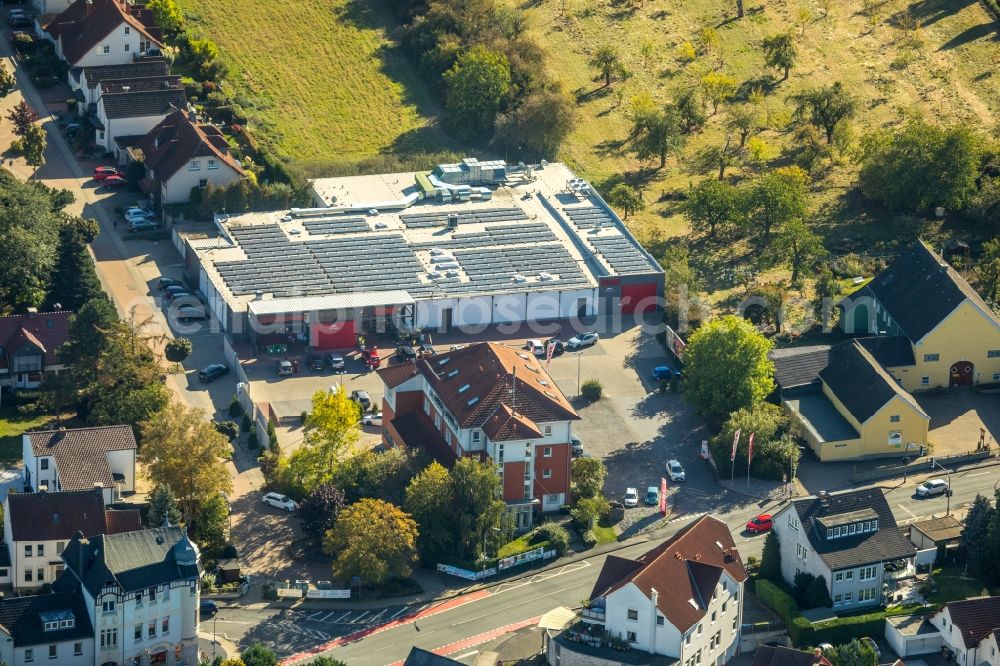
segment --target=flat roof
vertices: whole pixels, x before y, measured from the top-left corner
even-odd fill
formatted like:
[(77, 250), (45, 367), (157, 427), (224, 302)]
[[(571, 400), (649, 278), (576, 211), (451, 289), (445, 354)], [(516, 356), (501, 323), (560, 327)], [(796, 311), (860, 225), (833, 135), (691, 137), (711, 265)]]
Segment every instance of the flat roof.
[(254, 315), (280, 314), (286, 312), (331, 310), (367, 307), (409, 305), (415, 302), (406, 291), (398, 290), (386, 291), (304, 297), (283, 298), (267, 300), (255, 300), (248, 303), (248, 311)]
[(865, 508), (860, 510), (829, 515), (821, 516), (815, 519), (826, 528), (852, 524), (865, 520), (878, 519), (879, 517), (878, 513), (870, 508)]
[[(417, 182), (418, 172), (317, 179), (310, 186), (327, 207), (216, 217), (220, 238), (190, 243), (210, 281), (236, 312), (250, 307), (263, 314), (269, 301), (401, 291), (413, 300), (527, 292), (595, 289), (603, 277), (634, 274), (662, 274), (660, 266), (639, 244), (614, 212), (589, 188), (571, 187), (570, 181), (580, 182), (564, 164), (552, 163), (528, 172), (518, 167), (507, 167), (508, 181), (498, 186), (471, 186), (471, 201), (425, 197)], [(447, 229), (448, 215), (458, 215), (457, 229)]]
[(791, 410), (799, 416), (803, 427), (811, 433), (819, 443), (852, 440), (861, 437), (857, 431), (837, 410), (827, 396), (821, 393), (797, 396), (783, 401)]

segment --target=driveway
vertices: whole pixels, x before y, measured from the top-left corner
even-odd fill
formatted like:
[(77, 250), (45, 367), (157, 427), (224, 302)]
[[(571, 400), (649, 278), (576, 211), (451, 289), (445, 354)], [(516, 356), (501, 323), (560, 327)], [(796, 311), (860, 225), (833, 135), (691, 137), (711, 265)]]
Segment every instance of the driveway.
[(967, 388), (959, 388), (953, 393), (939, 395), (919, 394), (915, 396), (921, 406), (931, 418), (928, 440), (934, 444), (934, 452), (937, 456), (975, 451), (982, 432), (985, 432), (986, 443), (995, 447), (1000, 441), (1000, 398), (996, 395), (973, 393)]

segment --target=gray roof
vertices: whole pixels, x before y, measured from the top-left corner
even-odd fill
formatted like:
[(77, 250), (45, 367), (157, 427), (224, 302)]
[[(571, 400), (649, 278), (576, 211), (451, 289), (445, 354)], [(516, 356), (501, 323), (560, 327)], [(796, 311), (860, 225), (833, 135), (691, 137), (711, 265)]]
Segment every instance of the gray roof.
[(105, 584), (115, 584), (127, 592), (174, 581), (196, 579), (200, 574), (197, 550), (180, 527), (164, 527), (85, 539), (80, 533), (67, 545), (62, 556), (68, 570), (73, 571), (92, 595), (97, 595)]
[(80, 83), (86, 77), (87, 86), (94, 89), (103, 81), (140, 78), (155, 76), (167, 76), (169, 68), (165, 58), (161, 57), (147, 57), (130, 63), (94, 66), (73, 69), (76, 80)]
[(113, 487), (114, 479), (107, 458), (108, 451), (136, 450), (136, 443), (131, 425), (40, 431), (26, 433), (34, 455), (38, 457), (54, 457), (58, 468), (60, 487), (62, 491), (91, 490), (98, 482), (104, 487)]
[[(793, 506), (798, 515), (802, 526), (813, 548), (826, 565), (832, 570), (838, 570), (915, 556), (916, 548), (900, 531), (882, 490), (878, 487), (828, 494), (825, 498), (811, 497), (794, 501)], [(826, 531), (819, 526), (819, 522), (825, 517), (866, 510), (871, 509), (878, 514), (879, 528), (875, 533), (867, 533), (827, 540)]]
[(768, 353), (775, 367), (774, 375), (775, 381), (781, 389), (786, 389), (810, 384), (817, 381), (819, 372), (827, 366), (831, 347), (830, 345), (813, 346), (773, 349)]
[(862, 425), (893, 398), (899, 396), (921, 414), (926, 415), (911, 395), (901, 388), (893, 377), (886, 372), (866, 349), (856, 339), (831, 348), (828, 365), (819, 373), (821, 380), (826, 383), (844, 406)]
[(964, 301), (969, 299), (983, 310), (1000, 326), (1000, 321), (978, 293), (946, 261), (919, 241), (898, 257), (866, 286), (851, 294), (850, 299), (865, 296), (874, 297), (885, 309), (913, 342), (919, 341), (942, 321)]
[(414, 646), (412, 647), (406, 659), (403, 663), (403, 666), (456, 666), (462, 663), (451, 659)]
[(909, 339), (904, 336), (874, 336), (870, 337), (856, 338), (857, 342), (869, 352), (878, 363), (885, 367), (894, 367), (915, 365), (915, 361), (912, 344)]
[(817, 391), (783, 399), (783, 404), (798, 416), (803, 427), (808, 431), (820, 442), (835, 442), (858, 439), (859, 433), (844, 416), (840, 413), (829, 398), (822, 392)]
[(100, 102), (103, 105), (106, 117), (110, 119), (158, 116), (165, 116), (175, 111), (186, 107), (186, 97), (179, 76), (162, 76), (102, 82)]
[[(5, 599), (0, 604), (0, 625), (11, 633), (15, 647), (23, 647), (90, 638), (94, 636), (82, 595), (76, 590)], [(68, 619), (71, 613), (75, 626), (69, 628), (44, 631), (42, 615), (47, 618), (57, 616), (63, 619)]]

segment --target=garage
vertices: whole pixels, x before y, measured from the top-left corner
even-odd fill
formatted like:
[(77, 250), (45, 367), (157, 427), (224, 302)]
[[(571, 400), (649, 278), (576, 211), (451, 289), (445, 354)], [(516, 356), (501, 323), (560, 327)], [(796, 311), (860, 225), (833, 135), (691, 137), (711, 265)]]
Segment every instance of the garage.
[(916, 655), (940, 652), (943, 643), (939, 630), (929, 622), (930, 614), (887, 617), (885, 627), (885, 638), (894, 651), (902, 658)]
[(355, 320), (348, 320), (331, 323), (313, 323), (309, 325), (310, 337), (310, 345), (314, 350), (321, 351), (341, 349), (349, 349), (357, 346)]
[(621, 285), (621, 312), (624, 314), (642, 313), (656, 310), (658, 290), (656, 283), (648, 282), (649, 283), (627, 284)]

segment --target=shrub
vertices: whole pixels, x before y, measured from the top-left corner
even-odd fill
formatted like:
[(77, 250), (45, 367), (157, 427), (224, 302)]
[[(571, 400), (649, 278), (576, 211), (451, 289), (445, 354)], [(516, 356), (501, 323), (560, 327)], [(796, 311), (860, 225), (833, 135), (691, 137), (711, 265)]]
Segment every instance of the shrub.
[(243, 415), (243, 409), (236, 395), (234, 394), (228, 407), (228, 415), (232, 418), (236, 419)]
[(234, 440), (239, 434), (239, 429), (237, 424), (235, 421), (227, 420), (228, 421), (217, 422), (214, 424), (217, 431), (224, 435), (228, 440)]
[(581, 394), (584, 399), (591, 401), (596, 401), (602, 398), (603, 394), (603, 386), (599, 380), (595, 379), (588, 379), (581, 385)]
[(227, 543), (221, 552), (221, 557), (226, 559), (230, 559), (238, 557), (238, 553), (237, 549), (235, 545), (231, 543)]
[(561, 556), (568, 546), (569, 540), (569, 535), (566, 529), (559, 525), (552, 523), (546, 523), (539, 527), (532, 536), (531, 541), (532, 544), (539, 542), (546, 541), (556, 552), (557, 556)]
[(593, 530), (588, 530), (583, 533), (581, 537), (583, 542), (585, 546), (589, 547), (593, 547), (597, 542), (597, 538)]
[(240, 425), (240, 429), (244, 432), (249, 432), (252, 424), (249, 415), (244, 414)]

